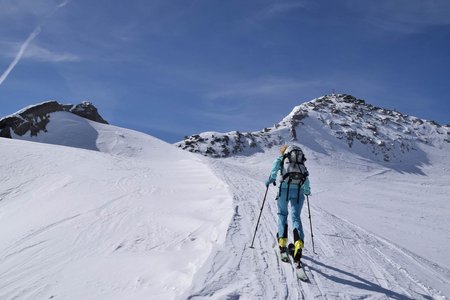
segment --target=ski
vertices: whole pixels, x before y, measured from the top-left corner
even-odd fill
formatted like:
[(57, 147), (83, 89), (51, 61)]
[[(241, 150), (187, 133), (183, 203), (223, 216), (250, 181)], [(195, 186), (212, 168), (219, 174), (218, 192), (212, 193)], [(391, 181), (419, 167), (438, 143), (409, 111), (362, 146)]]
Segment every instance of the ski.
[(279, 260), (286, 263), (291, 263), (294, 268), (296, 278), (304, 282), (308, 282), (309, 280), (308, 276), (307, 276), (305, 271), (301, 262), (294, 262), (293, 253), (294, 245), (290, 244), (286, 252), (282, 253), (280, 253), (279, 248), (275, 246), (274, 250)]
[(275, 247), (274, 250), (276, 253), (278, 258), (283, 262), (288, 263), (290, 260), (288, 255), (288, 251), (281, 253), (278, 247)]
[(287, 252), (282, 252), (284, 253), (280, 253), (280, 259), (284, 262), (289, 262), (289, 258)]
[(301, 261), (295, 262), (294, 259), (294, 246), (291, 242), (288, 247), (288, 251), (291, 257), (290, 261), (291, 261), (295, 269), (295, 273), (297, 278), (298, 279), (305, 282), (309, 281), (308, 276), (307, 276), (302, 264)]
[(297, 278), (298, 279), (305, 282), (309, 281), (308, 277), (305, 272), (303, 266), (302, 267), (301, 263), (299, 263), (295, 265), (296, 270), (296, 274)]

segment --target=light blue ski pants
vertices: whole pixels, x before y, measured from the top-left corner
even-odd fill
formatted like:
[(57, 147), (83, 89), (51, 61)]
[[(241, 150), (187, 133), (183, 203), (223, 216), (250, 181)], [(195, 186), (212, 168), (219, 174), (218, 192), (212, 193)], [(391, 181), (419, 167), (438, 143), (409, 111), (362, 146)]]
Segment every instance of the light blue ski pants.
[[(288, 188), (280, 188), (277, 201), (278, 207), (278, 237), (287, 237), (288, 235), (287, 229), (288, 207), (288, 202), (290, 202), (291, 212), (291, 216), (293, 227), (293, 229), (297, 229), (300, 239), (304, 241), (304, 234), (301, 219), (301, 211), (304, 203), (305, 197), (301, 189), (299, 193), (297, 188), (289, 188), (289, 196), (288, 193)], [(289, 197), (289, 199), (286, 198)]]

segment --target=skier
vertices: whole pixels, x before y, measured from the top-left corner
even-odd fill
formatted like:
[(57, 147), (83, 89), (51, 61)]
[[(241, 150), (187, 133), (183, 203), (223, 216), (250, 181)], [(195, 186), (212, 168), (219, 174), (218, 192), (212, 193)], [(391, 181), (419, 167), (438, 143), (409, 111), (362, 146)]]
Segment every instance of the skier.
[(278, 227), (277, 238), (282, 261), (288, 261), (287, 247), (288, 235), (288, 228), (287, 224), (288, 212), (288, 202), (290, 202), (292, 223), (294, 228), (293, 230), (294, 244), (294, 254), (293, 252), (294, 261), (300, 265), (300, 261), (302, 254), (302, 250), (304, 246), (304, 234), (301, 219), (301, 211), (305, 199), (304, 195), (310, 195), (311, 193), (308, 171), (304, 165), (306, 159), (301, 149), (294, 145), (289, 146), (285, 145), (280, 148), (281, 155), (275, 159), (269, 178), (265, 183), (267, 188), (272, 182), (275, 185), (279, 171), (281, 176), (279, 184), (279, 191), (277, 196), (278, 214)]

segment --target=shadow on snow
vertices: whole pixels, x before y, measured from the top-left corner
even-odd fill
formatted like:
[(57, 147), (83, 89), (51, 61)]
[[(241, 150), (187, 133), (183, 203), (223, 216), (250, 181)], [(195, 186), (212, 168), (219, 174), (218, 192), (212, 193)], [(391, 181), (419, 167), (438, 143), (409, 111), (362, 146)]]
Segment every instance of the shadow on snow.
[[(305, 256), (304, 255), (304, 259), (311, 261), (311, 265), (306, 266), (311, 270), (312, 270), (326, 278), (337, 283), (350, 286), (368, 291), (381, 293), (392, 299), (407, 300), (415, 300), (407, 296), (385, 288), (379, 285), (369, 281), (361, 277), (333, 266), (327, 265), (312, 258)], [(352, 280), (337, 276), (325, 273), (317, 268), (313, 267), (316, 266), (314, 265), (323, 267), (341, 274), (356, 279)], [(425, 299), (433, 300), (433, 298), (424, 294), (420, 295)]]

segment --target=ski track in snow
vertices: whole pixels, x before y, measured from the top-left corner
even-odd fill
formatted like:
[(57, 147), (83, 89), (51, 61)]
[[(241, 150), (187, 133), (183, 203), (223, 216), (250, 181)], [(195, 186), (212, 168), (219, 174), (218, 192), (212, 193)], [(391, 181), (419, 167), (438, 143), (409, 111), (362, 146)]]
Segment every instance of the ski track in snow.
[(377, 236), (346, 220), (332, 214), (314, 204), (314, 196), (310, 198), (316, 253), (312, 253), (312, 249), (306, 200), (302, 212), (302, 220), (305, 233), (306, 246), (303, 259), (310, 283), (297, 281), (293, 266), (279, 261), (274, 253), (277, 216), (275, 199), (277, 188), (270, 186), (254, 245), (254, 249), (249, 248), (265, 191), (261, 174), (266, 174), (267, 170), (259, 166), (251, 168), (241, 166), (232, 160), (212, 161), (212, 165), (216, 172), (228, 185), (234, 196), (234, 214), (227, 233), (225, 245), (216, 249), (205, 264), (196, 275), (193, 286), (185, 298), (190, 299), (362, 299), (446, 299), (445, 293), (450, 292), (436, 290), (429, 282), (438, 281), (440, 287), (450, 286), (450, 271), (431, 262), (389, 241)]

